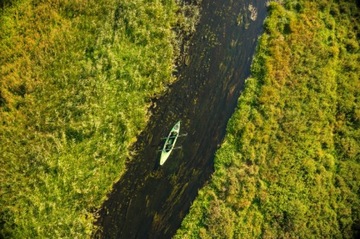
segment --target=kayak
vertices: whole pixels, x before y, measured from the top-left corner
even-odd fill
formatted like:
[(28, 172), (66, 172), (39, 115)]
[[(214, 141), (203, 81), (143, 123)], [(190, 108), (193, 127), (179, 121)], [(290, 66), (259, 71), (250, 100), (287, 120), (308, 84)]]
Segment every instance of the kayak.
[(179, 135), (180, 129), (180, 121), (178, 121), (173, 127), (169, 133), (168, 137), (167, 137), (163, 147), (161, 151), (160, 164), (161, 165), (163, 165), (166, 161), (174, 148), (174, 146)]

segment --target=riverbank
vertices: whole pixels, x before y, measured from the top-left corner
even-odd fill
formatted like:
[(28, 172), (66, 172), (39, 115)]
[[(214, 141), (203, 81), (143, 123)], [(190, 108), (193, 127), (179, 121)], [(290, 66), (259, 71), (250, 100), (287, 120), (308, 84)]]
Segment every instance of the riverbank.
[(284, 4), (271, 3), (268, 17), (265, 23), (265, 32), (260, 39), (258, 48), (252, 67), (252, 72), (238, 103), (238, 108), (228, 124), (225, 141), (217, 153), (215, 161), (215, 171), (208, 185), (200, 191), (175, 238), (358, 238), (360, 230), (360, 201), (359, 197), (360, 175), (359, 153), (360, 146), (359, 69), (359, 8), (354, 1), (331, 2), (327, 1), (284, 1)]
[(1, 121), (0, 132), (0, 238), (85, 238), (92, 235), (95, 210), (102, 204), (115, 181), (119, 180), (125, 169), (125, 163), (130, 156), (129, 149), (145, 126), (149, 117), (148, 110), (152, 97), (163, 94), (174, 80), (175, 59), (180, 55), (181, 37), (176, 32), (192, 34), (197, 11), (193, 6), (175, 1), (118, 1), (112, 0), (90, 1), (42, 1), (18, 0), (1, 6), (0, 13), (0, 117)]

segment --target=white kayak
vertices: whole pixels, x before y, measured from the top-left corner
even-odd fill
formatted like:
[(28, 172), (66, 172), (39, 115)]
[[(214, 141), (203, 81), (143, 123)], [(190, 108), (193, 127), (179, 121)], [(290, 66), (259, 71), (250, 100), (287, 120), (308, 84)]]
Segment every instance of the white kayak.
[(178, 121), (173, 127), (170, 132), (165, 142), (162, 151), (161, 149), (160, 165), (163, 165), (166, 161), (174, 148), (174, 146), (179, 135), (180, 129), (180, 121)]

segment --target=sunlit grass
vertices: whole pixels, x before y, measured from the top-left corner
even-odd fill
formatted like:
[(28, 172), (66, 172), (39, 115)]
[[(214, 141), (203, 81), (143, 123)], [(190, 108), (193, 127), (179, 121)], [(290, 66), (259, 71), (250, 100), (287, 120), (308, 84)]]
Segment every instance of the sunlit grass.
[(359, 191), (360, 183), (360, 166), (359, 162), (360, 136), (359, 98), (360, 94), (360, 67), (357, 63), (360, 57), (358, 40), (359, 32), (359, 10), (354, 1), (289, 1), (270, 4), (268, 17), (265, 23), (265, 33), (261, 36), (257, 52), (252, 65), (252, 76), (247, 80), (246, 87), (239, 100), (238, 109), (229, 122), (225, 142), (217, 153), (215, 161), (215, 172), (209, 184), (199, 192), (199, 196), (190, 210), (175, 238), (354, 238), (359, 235), (360, 205)]
[(121, 0), (81, 1), (41, 1), (19, 0), (1, 9), (0, 16), (0, 158), (0, 237), (13, 238), (82, 238), (91, 236), (96, 212), (114, 183), (123, 174), (125, 161), (129, 158), (129, 148), (145, 125), (148, 118), (147, 111), (151, 97), (163, 93), (168, 85), (174, 81), (173, 73), (181, 42), (177, 34), (193, 31), (191, 22), (183, 13), (194, 7), (174, 1), (125, 1)]

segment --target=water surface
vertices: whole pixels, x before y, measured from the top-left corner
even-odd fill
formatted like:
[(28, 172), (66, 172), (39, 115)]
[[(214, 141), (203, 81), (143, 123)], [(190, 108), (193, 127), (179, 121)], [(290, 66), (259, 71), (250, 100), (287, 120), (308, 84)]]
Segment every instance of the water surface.
[[(196, 32), (192, 39), (188, 57), (184, 65), (179, 67), (177, 82), (173, 84), (165, 95), (155, 101), (151, 111), (152, 115), (149, 123), (138, 139), (134, 146), (138, 153), (127, 166), (127, 170), (119, 182), (114, 185), (114, 189), (100, 211), (100, 217), (97, 223), (104, 229), (95, 236), (102, 238), (171, 238), (179, 227), (198, 191), (210, 177), (213, 172), (213, 166), (214, 154), (224, 138), (227, 123), (235, 109), (239, 95), (244, 86), (245, 79), (249, 76), (251, 60), (255, 50), (257, 38), (262, 33), (262, 24), (266, 14), (266, 7), (264, 1), (248, 0), (202, 0), (202, 15)], [(181, 120), (181, 131), (189, 133), (186, 137), (178, 139), (176, 146), (182, 146), (181, 150), (173, 151), (169, 158), (163, 166), (158, 166), (160, 154), (157, 150), (162, 142), (161, 138), (168, 135), (169, 131), (178, 120)]]

